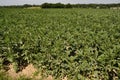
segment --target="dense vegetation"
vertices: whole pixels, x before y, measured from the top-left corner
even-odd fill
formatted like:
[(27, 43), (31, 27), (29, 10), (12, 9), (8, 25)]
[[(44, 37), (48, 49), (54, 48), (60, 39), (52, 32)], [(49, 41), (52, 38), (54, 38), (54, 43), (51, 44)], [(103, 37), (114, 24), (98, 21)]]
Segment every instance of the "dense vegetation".
[(91, 80), (101, 80), (99, 79), (106, 80), (113, 80), (113, 78), (117, 78), (116, 79), (120, 78), (120, 10), (100, 9), (38, 9), (40, 10), (32, 9), (17, 9), (1, 8), (0, 11), (0, 68), (3, 69), (5, 65), (7, 65), (13, 63), (17, 67), (16, 70), (17, 71), (21, 70), (21, 66), (24, 66), (30, 63), (34, 64), (35, 65), (41, 70), (43, 74), (50, 74), (56, 77), (56, 78), (66, 76), (68, 76), (69, 80), (85, 80), (88, 78)]

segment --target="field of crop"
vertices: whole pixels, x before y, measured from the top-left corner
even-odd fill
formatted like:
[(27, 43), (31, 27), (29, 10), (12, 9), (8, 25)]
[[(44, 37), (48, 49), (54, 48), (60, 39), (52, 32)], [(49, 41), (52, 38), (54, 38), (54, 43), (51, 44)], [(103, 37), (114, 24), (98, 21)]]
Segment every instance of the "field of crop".
[(67, 76), (69, 80), (116, 80), (120, 79), (120, 10), (100, 9), (19, 9), (15, 8), (11, 9), (7, 8), (1, 8), (0, 11), (0, 66), (1, 70), (5, 68), (7, 66), (11, 64), (14, 64), (16, 72), (22, 71), (23, 67), (24, 67), (30, 64), (32, 64), (37, 67), (37, 69), (41, 72), (43, 76), (52, 75), (56, 79), (58, 78)]

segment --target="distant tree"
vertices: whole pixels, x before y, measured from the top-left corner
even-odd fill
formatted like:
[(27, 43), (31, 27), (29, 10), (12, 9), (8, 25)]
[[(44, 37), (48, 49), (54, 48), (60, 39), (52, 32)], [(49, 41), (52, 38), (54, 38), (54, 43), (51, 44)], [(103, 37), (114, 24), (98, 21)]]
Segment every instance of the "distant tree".
[(40, 6), (43, 8), (64, 8), (66, 6), (64, 4), (58, 3), (54, 4), (50, 3), (45, 3)]
[(45, 3), (40, 6), (43, 8), (48, 8), (49, 6), (49, 4), (47, 3)]
[(73, 6), (69, 3), (70, 4), (66, 4), (65, 7), (66, 8), (72, 8)]
[(28, 4), (24, 4), (23, 7), (32, 7), (32, 5)]
[(56, 4), (56, 8), (65, 8), (65, 5), (60, 3), (56, 3), (55, 6)]

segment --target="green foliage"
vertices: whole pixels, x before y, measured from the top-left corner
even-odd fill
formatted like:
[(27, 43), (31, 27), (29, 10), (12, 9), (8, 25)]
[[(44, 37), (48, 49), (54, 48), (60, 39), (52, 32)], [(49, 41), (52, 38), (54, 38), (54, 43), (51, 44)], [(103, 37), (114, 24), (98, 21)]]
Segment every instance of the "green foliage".
[(21, 70), (22, 66), (26, 66), (27, 64), (32, 63), (34, 64), (42, 71), (43, 75), (48, 75), (50, 74), (56, 77), (56, 78), (61, 77), (67, 76), (72, 80), (74, 79), (79, 80), (83, 79), (100, 80), (98, 79), (108, 80), (112, 79), (116, 77), (120, 78), (120, 43), (120, 10), (98, 9), (44, 9), (39, 10), (17, 9), (0, 9), (0, 67), (2, 68), (4, 64), (5, 65), (10, 63), (14, 63), (16, 67), (16, 71), (17, 71)]

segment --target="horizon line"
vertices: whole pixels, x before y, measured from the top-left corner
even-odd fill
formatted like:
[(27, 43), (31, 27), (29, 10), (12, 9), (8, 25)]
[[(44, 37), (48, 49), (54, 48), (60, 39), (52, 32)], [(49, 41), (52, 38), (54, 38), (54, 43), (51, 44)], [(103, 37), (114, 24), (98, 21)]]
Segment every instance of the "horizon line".
[[(54, 3), (48, 2), (44, 2), (46, 3), (57, 4), (55, 3), (67, 4), (109, 4), (107, 5), (112, 4), (120, 4), (120, 3), (66, 3), (58, 2)], [(25, 3), (23, 4), (16, 4), (4, 5), (0, 5), (1, 6), (22, 6), (27, 4), (28, 5), (41, 5), (45, 3), (37, 4), (31, 4), (27, 3), (29, 4)]]

